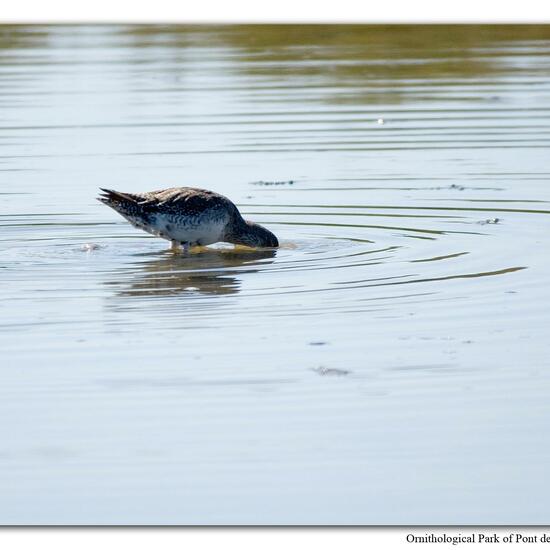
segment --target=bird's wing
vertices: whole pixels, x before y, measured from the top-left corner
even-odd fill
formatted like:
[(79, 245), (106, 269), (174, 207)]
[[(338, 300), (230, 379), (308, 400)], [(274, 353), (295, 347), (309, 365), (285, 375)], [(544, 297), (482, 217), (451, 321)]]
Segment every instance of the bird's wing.
[(200, 214), (208, 210), (222, 207), (227, 208), (233, 205), (228, 199), (216, 193), (201, 189), (185, 188), (172, 188), (155, 191), (139, 195), (138, 202), (142, 207), (153, 210), (160, 209), (164, 211), (173, 210), (177, 212), (184, 211), (189, 214)]

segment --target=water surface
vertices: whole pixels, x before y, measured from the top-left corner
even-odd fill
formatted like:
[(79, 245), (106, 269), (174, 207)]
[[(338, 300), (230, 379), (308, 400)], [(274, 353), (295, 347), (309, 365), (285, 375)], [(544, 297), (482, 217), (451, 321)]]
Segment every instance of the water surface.
[[(0, 524), (545, 524), (549, 521), (550, 385), (548, 324), (550, 219), (550, 27), (234, 26), (4, 26), (0, 28), (0, 346)], [(178, 185), (204, 187), (230, 196), (245, 215), (275, 231), (283, 245), (277, 251), (208, 247), (183, 258), (168, 252), (168, 243), (138, 231), (95, 199), (99, 186), (138, 192)]]

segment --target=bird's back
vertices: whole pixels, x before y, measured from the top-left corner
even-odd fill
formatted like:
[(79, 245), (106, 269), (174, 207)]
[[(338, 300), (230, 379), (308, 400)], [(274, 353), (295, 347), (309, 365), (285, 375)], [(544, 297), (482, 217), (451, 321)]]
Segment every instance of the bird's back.
[(127, 219), (135, 226), (155, 235), (172, 240), (194, 244), (210, 244), (223, 239), (227, 224), (240, 217), (237, 207), (227, 198), (214, 192), (202, 189), (187, 187), (177, 187), (142, 193), (125, 193), (103, 189), (104, 194), (99, 200), (111, 207)]
[(211, 209), (224, 209), (230, 211), (236, 210), (235, 205), (227, 198), (217, 193), (207, 190), (189, 187), (175, 187), (154, 191), (131, 195), (143, 208), (166, 212), (173, 212), (192, 216), (201, 214)]

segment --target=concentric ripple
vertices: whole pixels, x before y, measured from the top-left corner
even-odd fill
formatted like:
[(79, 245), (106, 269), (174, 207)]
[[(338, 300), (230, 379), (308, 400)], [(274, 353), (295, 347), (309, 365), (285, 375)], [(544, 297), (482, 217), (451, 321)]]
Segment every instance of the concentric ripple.
[[(233, 321), (249, 325), (255, 323), (257, 316), (269, 316), (303, 314), (332, 316), (364, 311), (373, 302), (377, 311), (398, 311), (420, 296), (425, 304), (457, 297), (464, 291), (473, 299), (478, 292), (487, 298), (496, 286), (490, 282), (473, 285), (465, 280), (500, 276), (509, 279), (501, 284), (514, 286), (513, 274), (528, 267), (530, 260), (519, 247), (528, 237), (533, 211), (519, 208), (484, 208), (453, 206), (433, 207), (428, 199), (429, 206), (408, 207), (372, 205), (271, 205), (248, 204), (242, 208), (251, 219), (258, 219), (283, 236), (280, 250), (253, 251), (242, 248), (214, 247), (194, 250), (188, 258), (167, 251), (136, 255), (107, 282), (115, 292), (110, 303), (113, 308), (147, 308), (148, 304), (158, 312), (175, 314), (183, 305), (195, 310), (193, 322), (221, 315), (235, 315)], [(514, 232), (517, 249), (493, 247), (494, 239), (504, 239)], [(210, 302), (210, 298), (238, 294), (239, 300)], [(171, 297), (159, 307), (156, 298)], [(536, 214), (544, 216), (550, 212), (541, 210)], [(127, 247), (121, 242), (109, 246)], [(162, 249), (162, 245), (155, 242), (150, 245)]]

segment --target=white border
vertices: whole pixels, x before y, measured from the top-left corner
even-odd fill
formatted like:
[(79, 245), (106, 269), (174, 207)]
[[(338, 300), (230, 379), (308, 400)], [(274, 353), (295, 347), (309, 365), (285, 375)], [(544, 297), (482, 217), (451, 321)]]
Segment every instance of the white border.
[(543, 0), (522, 0), (518, 2), (506, 2), (494, 0), (462, 0), (458, 2), (450, 2), (431, 0), (341, 0), (334, 1), (312, 0), (283, 0), (271, 1), (249, 0), (150, 0), (143, 2), (136, 0), (99, 0), (79, 2), (72, 0), (19, 0), (11, 2), (4, 1), (0, 10), (0, 22), (38, 22), (118, 22), (155, 23), (183, 22), (192, 23), (209, 22), (240, 23), (263, 22), (331, 22), (335, 23), (368, 22), (372, 23), (389, 22), (399, 23), (442, 22), (535, 23), (550, 22), (550, 3)]
[[(549, 529), (530, 527), (472, 527), (452, 528), (410, 527), (386, 528), (185, 528), (57, 528), (0, 529), (0, 545), (10, 550), (42, 549), (47, 550), (106, 550), (115, 549), (148, 550), (152, 549), (173, 550), (259, 550), (302, 550), (312, 548), (316, 550), (361, 550), (374, 549), (378, 550), (457, 548), (511, 548), (518, 549), (547, 547), (548, 543), (539, 542), (542, 536), (550, 537)], [(432, 535), (452, 537), (458, 535), (465, 536), (474, 535), (475, 543), (462, 542), (455, 546), (450, 543), (411, 543), (406, 536), (411, 534), (418, 536)], [(537, 537), (537, 543), (516, 542), (516, 535)], [(478, 540), (481, 533), (489, 539), (496, 534), (499, 542), (485, 542)]]
[(365, 550), (370, 547), (382, 550), (387, 548), (398, 549), (412, 546), (405, 539), (412, 529), (400, 528), (393, 529), (387, 528), (227, 528), (28, 528), (0, 530), (0, 543), (2, 547), (11, 550), (27, 550), (39, 548), (45, 550), (108, 550), (113, 549), (151, 550), (151, 548), (166, 550), (288, 550), (299, 549), (332, 550), (342, 548), (349, 550)]

